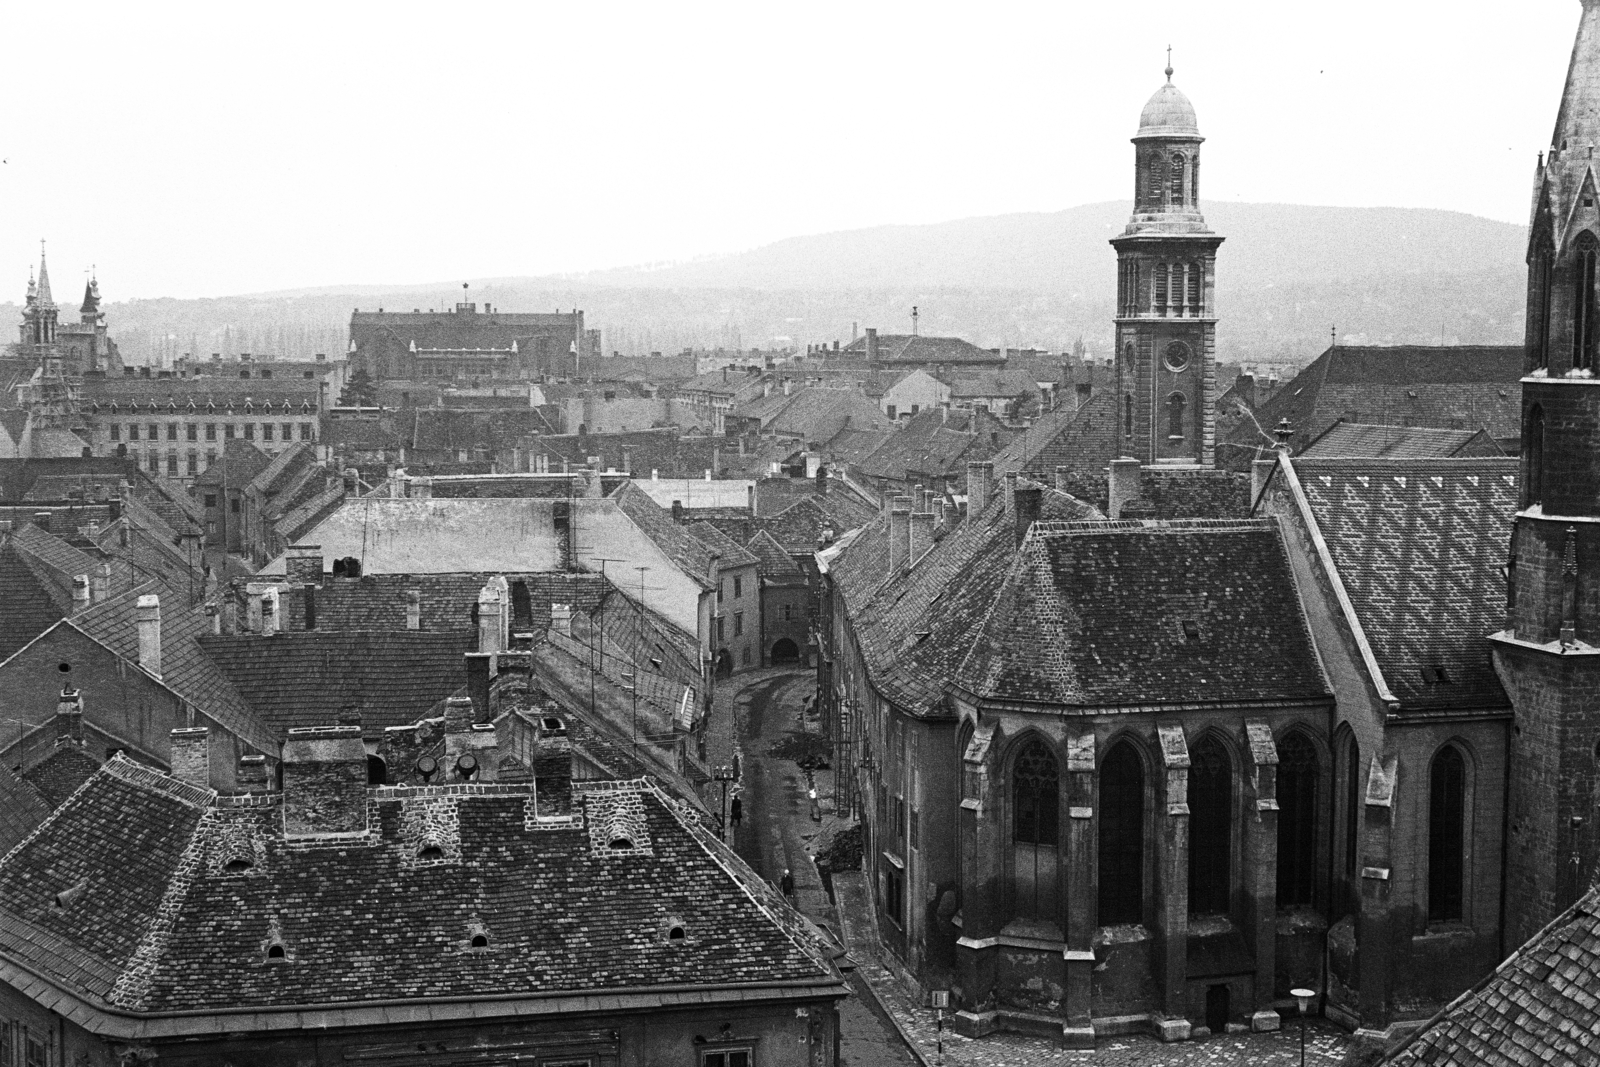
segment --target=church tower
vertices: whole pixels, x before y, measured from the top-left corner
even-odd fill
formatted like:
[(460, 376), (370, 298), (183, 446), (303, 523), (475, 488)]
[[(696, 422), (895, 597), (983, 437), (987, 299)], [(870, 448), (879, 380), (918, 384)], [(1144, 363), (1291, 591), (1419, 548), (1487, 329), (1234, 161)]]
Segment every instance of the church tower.
[(1495, 666), (1514, 706), (1507, 848), (1507, 944), (1521, 943), (1586, 890), (1596, 875), (1600, 846), (1600, 379), (1596, 375), (1600, 330), (1600, 158), (1600, 0), (1582, 0), (1582, 13), (1551, 145), (1536, 169), (1527, 261), (1529, 272), (1522, 408), (1520, 509), (1515, 516), (1507, 570), (1508, 612), (1505, 630), (1492, 636)]
[(43, 346), (56, 344), (59, 309), (53, 300), (45, 255), (41, 249), (41, 263), (37, 283), (31, 276), (25, 301), (20, 341), (25, 346)]
[(1116, 382), (1123, 453), (1147, 463), (1212, 465), (1214, 453), (1214, 283), (1216, 251), (1223, 239), (1208, 228), (1198, 206), (1200, 136), (1194, 109), (1185, 95), (1173, 85), (1170, 61), (1166, 83), (1146, 103), (1135, 138), (1135, 209), (1123, 234), (1110, 241), (1117, 251), (1119, 270), (1116, 328)]

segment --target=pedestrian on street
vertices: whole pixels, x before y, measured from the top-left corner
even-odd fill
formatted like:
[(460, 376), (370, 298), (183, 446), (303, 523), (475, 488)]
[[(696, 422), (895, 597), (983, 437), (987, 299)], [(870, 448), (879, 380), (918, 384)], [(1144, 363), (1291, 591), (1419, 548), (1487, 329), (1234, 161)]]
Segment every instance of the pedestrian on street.
[(780, 890), (785, 899), (792, 905), (794, 901), (795, 885), (791, 870), (785, 867), (780, 882)]
[(820, 822), (822, 818), (819, 804), (817, 791), (814, 785), (808, 791), (808, 795), (810, 806), (810, 816), (813, 821)]
[(732, 798), (731, 805), (731, 824), (736, 831), (741, 822), (742, 816), (742, 803), (740, 797), (736, 795)]

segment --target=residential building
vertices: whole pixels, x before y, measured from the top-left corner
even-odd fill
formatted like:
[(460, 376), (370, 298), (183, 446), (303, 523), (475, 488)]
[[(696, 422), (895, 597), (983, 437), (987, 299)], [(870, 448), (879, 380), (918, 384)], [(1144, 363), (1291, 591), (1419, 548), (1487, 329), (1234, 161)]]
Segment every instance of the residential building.
[(770, 534), (761, 529), (744, 547), (759, 560), (761, 635), (761, 666), (810, 665), (816, 641), (815, 626), (816, 597), (807, 574)]
[(913, 366), (919, 366), (937, 376), (940, 368), (1001, 366), (1005, 358), (997, 352), (984, 349), (961, 338), (923, 336), (919, 335), (880, 334), (876, 327), (867, 327), (862, 336), (834, 352), (823, 351), (824, 358), (866, 362), (874, 371)]
[(758, 558), (709, 522), (699, 521), (683, 528), (711, 555), (717, 579), (713, 643), (714, 664), (718, 676), (761, 667), (763, 663), (762, 600)]
[(377, 312), (356, 310), (351, 316), (348, 361), (352, 373), (361, 368), (375, 381), (400, 380), (446, 382), (498, 379), (532, 379), (574, 376), (582, 360), (599, 355), (597, 339), (585, 329), (583, 311), (544, 313), (505, 312), (486, 304), (480, 313), (476, 302), (462, 301), (448, 311)]

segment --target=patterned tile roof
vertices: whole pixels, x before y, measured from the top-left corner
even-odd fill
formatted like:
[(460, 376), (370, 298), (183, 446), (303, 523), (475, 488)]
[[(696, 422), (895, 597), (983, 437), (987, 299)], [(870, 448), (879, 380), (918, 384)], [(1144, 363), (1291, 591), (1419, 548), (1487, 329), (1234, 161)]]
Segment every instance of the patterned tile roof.
[[(28, 842), (0, 863), (0, 954), (24, 962), (93, 1004), (156, 1013), (339, 1003), (353, 1010), (366, 1002), (593, 992), (617, 989), (788, 983), (801, 987), (834, 987), (840, 981), (815, 932), (677, 803), (645, 783), (608, 783), (581, 792), (576, 825), (541, 826), (527, 818), (534, 791), (528, 785), (371, 789), (367, 795), (369, 834), (331, 846), (285, 842), (276, 799), (239, 806), (116, 758)], [(418, 861), (418, 824), (437, 823), (455, 844), (443, 860)], [(587, 830), (625, 824), (634, 833), (634, 849), (595, 848)], [(255, 862), (243, 874), (225, 870), (225, 859), (242, 848)], [(267, 962), (265, 946), (275, 942), (284, 948), (283, 962)], [(680, 941), (665, 936), (674, 921), (685, 931)], [(469, 945), (477, 932), (488, 939), (483, 949)], [(67, 906), (53, 903), (70, 889)], [(486, 1000), (475, 1014), (495, 1011)]]
[(62, 590), (58, 582), (8, 537), (0, 545), (0, 662), (47, 630), (72, 610), (70, 592)]
[(751, 538), (746, 547), (759, 561), (759, 574), (764, 579), (781, 582), (790, 579), (804, 580), (804, 574), (786, 549), (764, 530), (760, 530)]
[(49, 808), (35, 788), (16, 775), (10, 767), (0, 764), (0, 859), (36, 828), (49, 814)]
[(204, 635), (199, 646), (228, 678), (252, 710), (278, 737), (295, 727), (337, 725), (342, 710), (353, 705), (361, 712), (363, 729), (370, 733), (391, 726), (408, 725), (428, 716), (436, 705), (466, 684), (464, 653), (475, 647), (475, 635), (459, 631), (434, 632), (398, 631), (280, 632), (270, 637), (255, 635)]
[(1109, 390), (1095, 393), (1077, 408), (1060, 407), (1041, 415), (1032, 426), (993, 457), (996, 475), (1014, 471), (1049, 480), (1058, 465), (1079, 471), (1102, 471), (1122, 452), (1114, 393)]
[(1301, 701), (1325, 698), (1327, 691), (1275, 520), (1210, 521), (1193, 520), (1144, 524), (1069, 523), (1036, 525), (984, 608), (988, 612), (955, 681), (981, 698), (1084, 706)]
[[(1507, 699), (1489, 663), (1484, 637), (1502, 627), (1505, 610), (1504, 564), (1516, 502), (1517, 458), (1470, 459), (1296, 459), (1291, 462), (1389, 688), (1405, 707), (1505, 706)], [(1423, 670), (1443, 667), (1442, 681), (1425, 679)]]
[(710, 551), (718, 556), (717, 565), (719, 569), (725, 569), (756, 565), (760, 562), (758, 558), (709, 522), (702, 521), (687, 525), (684, 529)]
[(671, 516), (633, 483), (629, 482), (621, 487), (612, 497), (620, 508), (646, 536), (650, 538), (684, 573), (706, 587), (710, 587), (709, 576), (712, 572), (710, 550), (671, 520)]
[(866, 477), (902, 481), (918, 477), (939, 478), (965, 474), (965, 463), (988, 459), (1007, 445), (1016, 434), (985, 410), (965, 412), (926, 411), (910, 419), (857, 465)]
[(1487, 432), (1479, 428), (1458, 430), (1348, 423), (1341, 421), (1334, 424), (1300, 453), (1307, 457), (1427, 458), (1499, 456), (1504, 454)]
[(1600, 1061), (1600, 887), (1592, 889), (1498, 966), (1490, 977), (1465, 993), (1380, 1062), (1393, 1067), (1530, 1067), (1549, 1064), (1592, 1064)]
[(50, 809), (58, 807), (98, 770), (100, 765), (81, 748), (72, 744), (59, 744), (49, 755), (23, 772), (23, 779)]

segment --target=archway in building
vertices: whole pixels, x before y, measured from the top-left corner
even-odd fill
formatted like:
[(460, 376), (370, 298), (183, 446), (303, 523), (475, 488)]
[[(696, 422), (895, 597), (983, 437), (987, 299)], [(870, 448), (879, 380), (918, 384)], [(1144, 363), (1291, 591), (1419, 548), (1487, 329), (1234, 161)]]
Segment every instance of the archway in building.
[(794, 641), (786, 637), (776, 642), (771, 648), (771, 663), (775, 666), (797, 663), (801, 657), (798, 647)]
[(369, 785), (382, 785), (387, 784), (387, 770), (385, 760), (380, 756), (369, 754), (367, 758), (367, 776)]
[(734, 663), (733, 658), (727, 649), (722, 649), (717, 652), (715, 672), (717, 678), (723, 678), (730, 677), (734, 669)]

